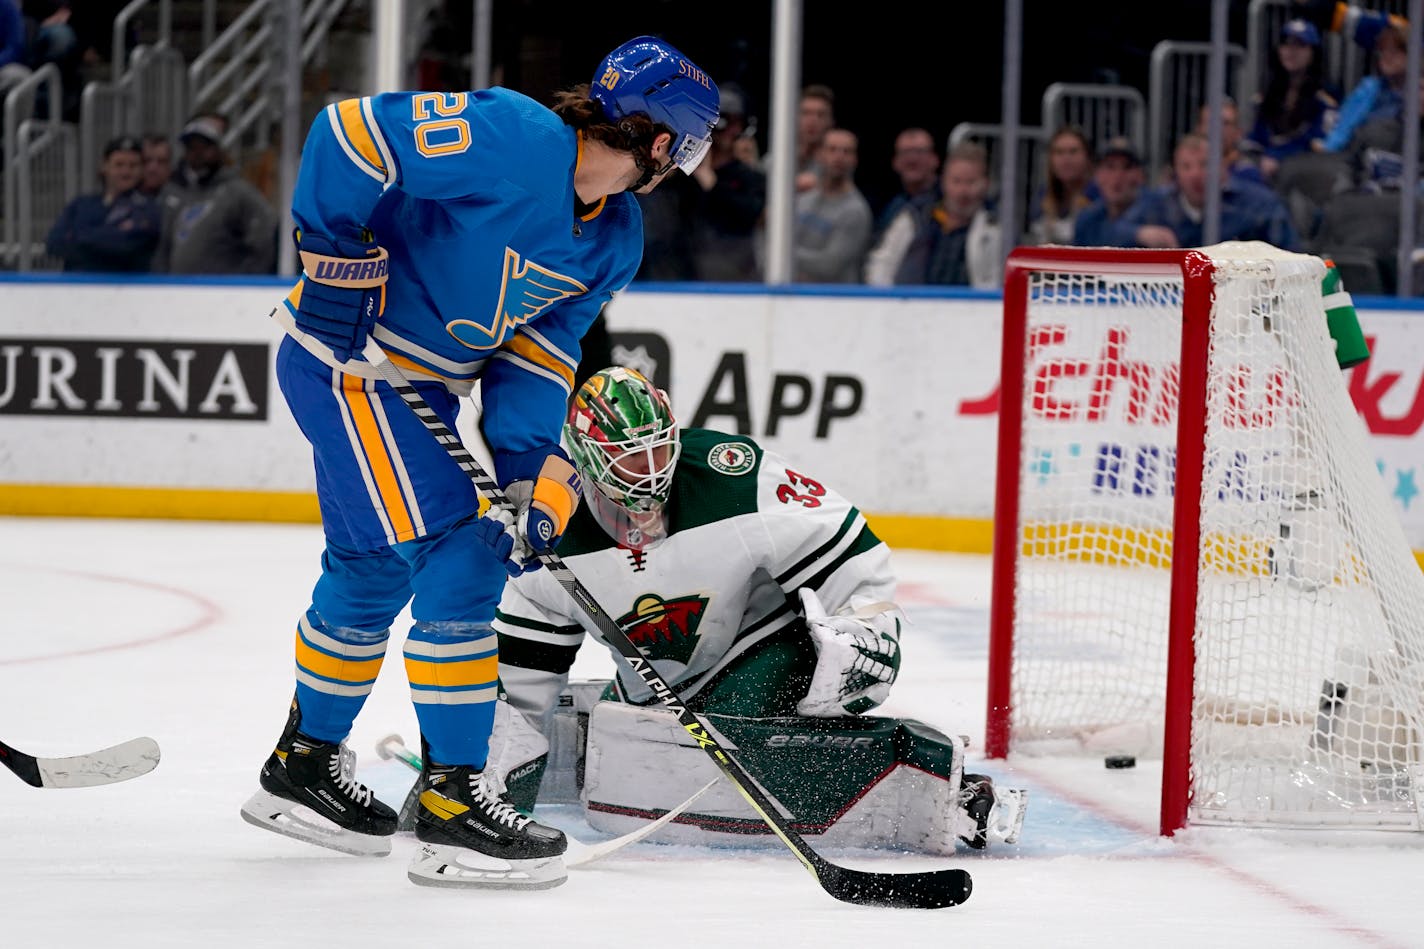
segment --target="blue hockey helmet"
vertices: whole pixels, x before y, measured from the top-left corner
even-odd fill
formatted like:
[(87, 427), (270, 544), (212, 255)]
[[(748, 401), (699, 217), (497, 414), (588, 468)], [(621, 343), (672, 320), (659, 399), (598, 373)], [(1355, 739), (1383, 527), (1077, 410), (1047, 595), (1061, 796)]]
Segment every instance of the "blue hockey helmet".
[(588, 96), (600, 104), (608, 118), (615, 123), (633, 113), (643, 113), (672, 132), (673, 138), (669, 151), (672, 160), (685, 174), (692, 174), (710, 147), (711, 132), (718, 119), (720, 98), (717, 87), (706, 74), (672, 46), (655, 37), (643, 36), (624, 43), (607, 55), (598, 67)]

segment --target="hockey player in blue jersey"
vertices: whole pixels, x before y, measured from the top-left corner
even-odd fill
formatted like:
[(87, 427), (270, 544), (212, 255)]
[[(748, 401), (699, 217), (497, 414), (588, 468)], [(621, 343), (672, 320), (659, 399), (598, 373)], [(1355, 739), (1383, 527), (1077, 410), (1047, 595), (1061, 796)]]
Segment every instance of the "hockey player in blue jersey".
[[(580, 481), (558, 441), (585, 330), (608, 300), (631, 280), (642, 258), (641, 216), (632, 192), (646, 192), (674, 170), (690, 174), (706, 153), (718, 114), (718, 89), (690, 60), (661, 40), (640, 36), (607, 55), (589, 84), (559, 94), (552, 110), (508, 89), (453, 93), (392, 93), (334, 103), (318, 116), (305, 143), (292, 206), (304, 276), (273, 315), (287, 332), (277, 355), (278, 384), (313, 451), (326, 544), (320, 577), (296, 631), (296, 691), (285, 728), (242, 815), (257, 826), (361, 856), (388, 854), (396, 815), (354, 778), (354, 758), (343, 743), (380, 670), (393, 620), (409, 601), (414, 619), (402, 651), (425, 750), (412, 881), (435, 886), (549, 887), (565, 880), (563, 834), (527, 819), (502, 800), (483, 776), (496, 698), (497, 639), (490, 626), (506, 578), (537, 567), (536, 554), (556, 544), (578, 502)], [(459, 400), (478, 380), (483, 407), (479, 428), (499, 482), (518, 508), (517, 516), (499, 515), (480, 502), (468, 478), (360, 354), (371, 336), (452, 429)]]

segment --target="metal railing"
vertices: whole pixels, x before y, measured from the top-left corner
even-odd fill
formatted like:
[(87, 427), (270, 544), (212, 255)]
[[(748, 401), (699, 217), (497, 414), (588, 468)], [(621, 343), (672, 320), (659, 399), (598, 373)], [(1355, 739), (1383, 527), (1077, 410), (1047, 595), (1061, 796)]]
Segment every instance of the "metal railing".
[[(1151, 57), (1148, 112), (1150, 125), (1148, 163), (1154, 178), (1169, 161), (1176, 139), (1196, 127), (1201, 107), (1208, 99), (1208, 60), (1212, 44), (1196, 42), (1162, 41), (1154, 47)], [(1226, 48), (1226, 94), (1239, 100), (1243, 86), (1242, 75), (1246, 53), (1240, 45), (1228, 44)]]
[(128, 71), (117, 83), (99, 81), (87, 83), (82, 94), (78, 129), (80, 181), (86, 185), (95, 180), (101, 150), (105, 142), (118, 135), (160, 133), (172, 137), (177, 135), (189, 112), (186, 70), (181, 53), (176, 48), (139, 46), (135, 49)]
[(1098, 153), (1108, 140), (1115, 137), (1126, 137), (1141, 151), (1146, 145), (1146, 109), (1144, 97), (1137, 89), (1123, 85), (1053, 83), (1046, 88), (1042, 98), (1041, 112), (1043, 129), (1050, 135), (1059, 128), (1070, 125), (1086, 133)]
[[(111, 38), (111, 82), (117, 84), (122, 80), (128, 67), (127, 35), (131, 23), (144, 9), (152, 4), (155, 0), (132, 0), (115, 17)], [(172, 0), (156, 0), (159, 13), (157, 35), (150, 45), (154, 47), (172, 46)], [(210, 4), (216, 0), (207, 0)]]
[[(1018, 199), (1016, 203), (1015, 222), (1001, 222), (1005, 233), (1012, 233), (1016, 241), (1027, 233), (1033, 198), (1041, 182), (1044, 171), (1043, 163), (1046, 144), (1046, 130), (1040, 127), (1020, 127), (1018, 136), (1017, 169), (1014, 183), (999, 182), (998, 190), (1001, 194), (1006, 187), (1012, 187)], [(963, 142), (972, 142), (985, 148), (988, 155), (988, 170), (991, 178), (997, 169), (1004, 132), (1001, 124), (964, 122), (956, 125), (950, 132), (948, 146), (950, 150)], [(1010, 223), (1015, 230), (1010, 231)]]
[[(9, 91), (4, 100), (3, 119), (4, 151), (3, 182), (4, 220), (0, 256), (7, 265), (27, 272), (38, 264), (55, 264), (45, 255), (44, 241), (51, 223), (77, 189), (77, 149), (74, 130), (61, 120), (62, 83), (57, 66), (47, 63)], [(35, 118), (40, 101), (45, 103), (47, 118)]]
[[(1246, 129), (1254, 120), (1254, 97), (1265, 90), (1267, 80), (1277, 48), (1282, 28), (1292, 17), (1291, 0), (1251, 0), (1248, 11), (1245, 71), (1238, 113)], [(1323, 55), (1323, 49), (1315, 55)]]

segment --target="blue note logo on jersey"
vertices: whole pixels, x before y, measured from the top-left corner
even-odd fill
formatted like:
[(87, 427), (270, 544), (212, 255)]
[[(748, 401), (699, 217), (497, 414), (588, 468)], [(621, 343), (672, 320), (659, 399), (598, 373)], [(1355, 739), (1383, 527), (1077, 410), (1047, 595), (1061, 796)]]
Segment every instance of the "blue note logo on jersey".
[(498, 348), (506, 340), (506, 336), (519, 326), (534, 319), (545, 310), (563, 300), (586, 293), (588, 288), (577, 280), (524, 259), (512, 248), (506, 247), (499, 299), (492, 319), (487, 326), (471, 320), (453, 320), (447, 324), (447, 331), (465, 346), (479, 350)]

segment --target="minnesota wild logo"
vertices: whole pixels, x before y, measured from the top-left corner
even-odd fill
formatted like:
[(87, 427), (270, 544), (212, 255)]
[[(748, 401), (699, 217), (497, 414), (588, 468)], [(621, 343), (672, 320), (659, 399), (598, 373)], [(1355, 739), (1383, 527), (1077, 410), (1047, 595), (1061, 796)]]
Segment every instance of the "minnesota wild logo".
[(685, 664), (689, 662), (697, 642), (697, 630), (709, 600), (706, 596), (690, 595), (666, 600), (655, 594), (644, 594), (636, 600), (633, 609), (617, 620), (632, 641), (644, 651), (651, 660), (671, 660)]

